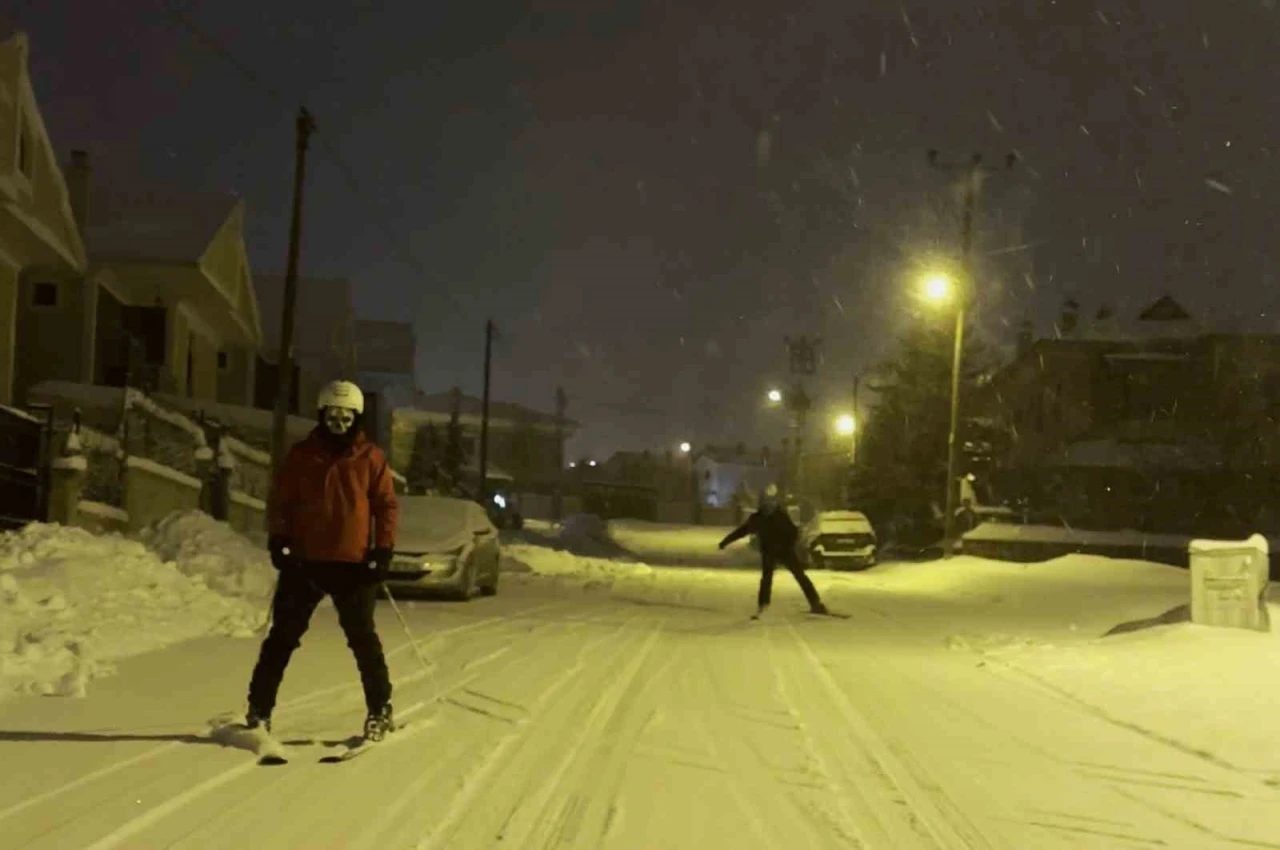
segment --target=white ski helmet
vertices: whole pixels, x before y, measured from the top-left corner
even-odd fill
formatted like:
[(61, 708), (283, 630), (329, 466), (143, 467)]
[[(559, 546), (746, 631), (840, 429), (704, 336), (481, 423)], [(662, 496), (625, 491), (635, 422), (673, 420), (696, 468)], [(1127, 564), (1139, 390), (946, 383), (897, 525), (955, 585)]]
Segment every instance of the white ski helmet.
[(319, 392), (317, 402), (317, 409), (323, 409), (329, 407), (337, 407), (352, 410), (358, 415), (364, 413), (364, 395), (358, 386), (352, 382), (341, 380), (336, 380), (325, 385)]

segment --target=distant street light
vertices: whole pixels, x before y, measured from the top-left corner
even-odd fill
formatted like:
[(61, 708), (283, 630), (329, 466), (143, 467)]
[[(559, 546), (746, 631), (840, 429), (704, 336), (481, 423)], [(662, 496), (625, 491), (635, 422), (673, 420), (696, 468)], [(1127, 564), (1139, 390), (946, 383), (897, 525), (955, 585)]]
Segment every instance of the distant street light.
[(684, 454), (690, 454), (692, 447), (688, 441), (680, 443), (679, 447), (680, 451)]
[(940, 274), (928, 277), (924, 283), (923, 292), (927, 300), (936, 303), (950, 301), (953, 296), (953, 284), (949, 277)]
[(844, 414), (837, 417), (835, 421), (835, 428), (838, 435), (845, 436), (852, 436), (856, 430), (856, 420), (853, 414)]
[(775, 405), (780, 404), (783, 400), (783, 393), (778, 389), (772, 389), (768, 392), (767, 396), (769, 403)]

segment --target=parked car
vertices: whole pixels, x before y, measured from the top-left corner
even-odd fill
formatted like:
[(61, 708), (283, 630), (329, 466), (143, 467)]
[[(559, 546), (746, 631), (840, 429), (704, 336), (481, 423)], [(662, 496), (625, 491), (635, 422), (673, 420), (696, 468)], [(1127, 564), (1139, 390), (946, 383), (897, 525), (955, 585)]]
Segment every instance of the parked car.
[(811, 565), (816, 568), (849, 569), (864, 569), (876, 564), (878, 540), (875, 531), (867, 517), (859, 511), (825, 511), (817, 514), (801, 528), (801, 545)]
[(401, 515), (397, 540), (387, 584), (393, 592), (413, 591), (439, 593), (466, 601), (478, 593), (485, 595), (496, 594), (499, 581), (500, 545), (498, 530), (490, 520), (484, 508), (472, 501), (442, 496), (406, 495), (399, 498)]

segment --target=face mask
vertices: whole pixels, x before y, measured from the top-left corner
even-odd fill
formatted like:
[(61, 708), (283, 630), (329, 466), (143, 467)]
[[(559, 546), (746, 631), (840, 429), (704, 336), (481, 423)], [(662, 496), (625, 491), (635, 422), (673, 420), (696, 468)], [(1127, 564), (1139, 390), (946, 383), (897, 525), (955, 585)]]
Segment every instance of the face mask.
[(324, 414), (324, 422), (327, 429), (334, 436), (346, 436), (355, 424), (356, 414), (352, 409), (337, 407), (327, 407)]

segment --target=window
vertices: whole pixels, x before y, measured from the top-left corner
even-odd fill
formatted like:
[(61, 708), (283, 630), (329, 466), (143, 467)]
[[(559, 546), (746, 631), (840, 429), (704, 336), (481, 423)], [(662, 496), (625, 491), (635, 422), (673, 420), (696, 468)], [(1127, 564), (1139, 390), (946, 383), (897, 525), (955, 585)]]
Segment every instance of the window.
[(58, 306), (59, 291), (57, 283), (45, 281), (33, 282), (31, 296), (31, 306), (42, 308), (54, 308)]
[(224, 351), (219, 351), (217, 354), (217, 367), (219, 371), (223, 372), (227, 371), (229, 364), (229, 359), (228, 352)]

